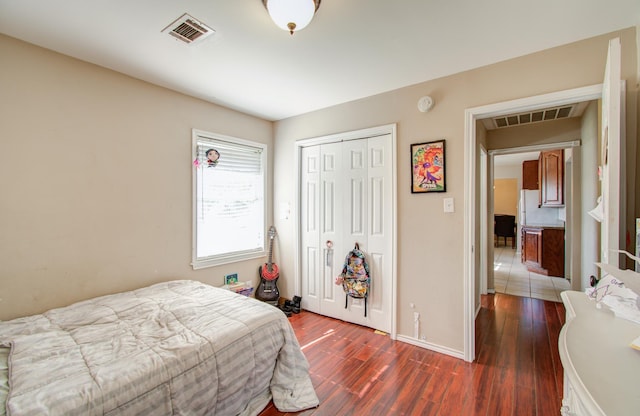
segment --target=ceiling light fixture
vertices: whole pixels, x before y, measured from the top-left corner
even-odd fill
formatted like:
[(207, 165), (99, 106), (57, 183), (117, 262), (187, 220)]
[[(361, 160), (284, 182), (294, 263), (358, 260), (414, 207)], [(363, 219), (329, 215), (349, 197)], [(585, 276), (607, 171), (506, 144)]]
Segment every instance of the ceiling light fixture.
[(288, 31), (293, 35), (294, 31), (298, 31), (306, 27), (311, 21), (315, 13), (319, 8), (321, 0), (262, 0), (263, 3), (272, 19), (277, 26)]

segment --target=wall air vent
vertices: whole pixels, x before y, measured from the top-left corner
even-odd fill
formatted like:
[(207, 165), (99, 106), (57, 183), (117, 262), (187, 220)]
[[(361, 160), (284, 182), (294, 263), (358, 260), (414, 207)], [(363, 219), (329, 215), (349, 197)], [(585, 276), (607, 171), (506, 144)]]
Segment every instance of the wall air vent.
[(215, 31), (200, 21), (185, 13), (162, 30), (163, 33), (167, 33), (176, 38), (188, 44), (200, 43), (205, 39), (215, 33)]

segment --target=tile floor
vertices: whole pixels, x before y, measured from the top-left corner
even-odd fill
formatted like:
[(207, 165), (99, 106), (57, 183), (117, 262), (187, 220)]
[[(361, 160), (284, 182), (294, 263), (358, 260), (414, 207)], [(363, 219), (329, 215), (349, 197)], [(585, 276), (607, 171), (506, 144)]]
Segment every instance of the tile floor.
[(516, 254), (516, 250), (509, 247), (500, 246), (494, 248), (494, 284), (496, 292), (551, 301), (561, 302), (560, 294), (562, 291), (570, 289), (570, 282), (563, 278), (546, 276), (528, 271), (524, 265), (520, 262), (520, 253)]

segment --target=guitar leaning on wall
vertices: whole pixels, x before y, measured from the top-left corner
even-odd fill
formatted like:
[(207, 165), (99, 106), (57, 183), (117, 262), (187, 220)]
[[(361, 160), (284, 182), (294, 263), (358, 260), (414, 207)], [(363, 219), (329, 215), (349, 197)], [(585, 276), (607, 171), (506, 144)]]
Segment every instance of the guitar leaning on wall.
[(261, 280), (255, 294), (256, 299), (278, 306), (279, 296), (279, 291), (277, 285), (277, 281), (279, 277), (279, 267), (272, 261), (273, 247), (273, 242), (276, 235), (276, 231), (274, 226), (271, 226), (268, 231), (268, 235), (270, 240), (269, 245), (268, 262), (259, 267), (259, 275)]

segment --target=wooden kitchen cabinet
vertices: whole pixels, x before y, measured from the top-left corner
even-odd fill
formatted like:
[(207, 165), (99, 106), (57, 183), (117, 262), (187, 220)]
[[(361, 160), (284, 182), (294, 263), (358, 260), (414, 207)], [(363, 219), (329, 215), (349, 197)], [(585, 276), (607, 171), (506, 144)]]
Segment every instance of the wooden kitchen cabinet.
[(557, 149), (559, 150), (545, 151), (540, 153), (538, 174), (540, 203), (540, 207), (564, 207), (564, 149)]
[(523, 162), (522, 189), (529, 190), (538, 190), (539, 188), (538, 175), (539, 177), (539, 160), (529, 160)]
[(549, 276), (564, 277), (564, 229), (556, 227), (532, 227), (526, 226), (522, 228), (522, 263), (532, 272)]
[(522, 262), (526, 265), (530, 265), (533, 267), (542, 268), (542, 229), (540, 228), (523, 227), (522, 232)]

